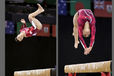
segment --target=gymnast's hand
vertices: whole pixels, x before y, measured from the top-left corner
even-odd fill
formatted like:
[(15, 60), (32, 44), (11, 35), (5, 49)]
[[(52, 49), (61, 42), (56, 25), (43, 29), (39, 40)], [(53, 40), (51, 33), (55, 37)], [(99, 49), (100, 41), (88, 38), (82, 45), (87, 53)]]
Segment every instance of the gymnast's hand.
[(84, 53), (84, 55), (87, 55), (91, 52), (92, 48), (93, 47), (88, 47), (90, 48), (85, 48)]
[(17, 35), (16, 39), (20, 42), (22, 41), (25, 36), (26, 38), (25, 33), (26, 32), (21, 32), (21, 33)]
[(23, 39), (23, 36), (18, 35), (17, 38), (17, 39), (20, 43)]
[(75, 48), (78, 48), (79, 41), (76, 41), (74, 45)]

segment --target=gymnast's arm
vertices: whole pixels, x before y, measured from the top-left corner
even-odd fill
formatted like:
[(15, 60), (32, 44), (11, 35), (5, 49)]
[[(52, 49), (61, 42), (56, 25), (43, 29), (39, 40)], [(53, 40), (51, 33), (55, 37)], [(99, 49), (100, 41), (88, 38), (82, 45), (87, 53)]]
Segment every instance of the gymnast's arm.
[(95, 38), (96, 28), (94, 23), (91, 27), (91, 35), (90, 42), (90, 46), (88, 47), (93, 47), (94, 42), (95, 40)]
[(83, 38), (82, 29), (82, 27), (78, 27), (79, 38), (82, 45), (85, 50), (87, 47), (85, 42)]
[(73, 25), (74, 25), (73, 29), (73, 33), (75, 41), (76, 46), (74, 47), (77, 48), (78, 46), (78, 42), (79, 44), (78, 37), (78, 25), (77, 20), (78, 16), (78, 12), (74, 15), (73, 20)]

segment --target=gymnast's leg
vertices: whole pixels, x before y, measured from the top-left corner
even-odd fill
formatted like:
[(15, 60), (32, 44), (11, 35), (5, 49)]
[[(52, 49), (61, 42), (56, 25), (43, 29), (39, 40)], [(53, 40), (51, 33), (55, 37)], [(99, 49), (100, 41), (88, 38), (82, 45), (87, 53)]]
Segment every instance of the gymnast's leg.
[(42, 29), (42, 25), (39, 20), (35, 18), (37, 15), (43, 12), (44, 12), (44, 10), (40, 4), (36, 4), (38, 5), (38, 9), (34, 12), (29, 14), (28, 18), (31, 23), (32, 23), (33, 27), (38, 29), (41, 30)]
[(78, 13), (76, 13), (73, 18), (73, 26), (74, 24), (73, 30), (74, 42), (75, 42), (74, 45), (75, 48), (78, 48), (79, 41), (78, 40), (78, 22), (77, 21), (78, 17)]

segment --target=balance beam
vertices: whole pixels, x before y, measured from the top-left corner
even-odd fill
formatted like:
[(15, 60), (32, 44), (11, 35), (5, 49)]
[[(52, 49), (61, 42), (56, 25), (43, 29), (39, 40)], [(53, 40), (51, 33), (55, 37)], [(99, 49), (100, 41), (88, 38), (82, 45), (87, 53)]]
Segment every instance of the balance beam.
[(56, 76), (56, 69), (54, 68), (51, 68), (47, 69), (42, 69), (30, 70), (20, 71), (16, 71), (14, 72), (14, 76)]
[(104, 72), (111, 72), (111, 61), (104, 61), (102, 62), (95, 62), (91, 63), (79, 64), (65, 65), (64, 70), (65, 73), (91, 73)]

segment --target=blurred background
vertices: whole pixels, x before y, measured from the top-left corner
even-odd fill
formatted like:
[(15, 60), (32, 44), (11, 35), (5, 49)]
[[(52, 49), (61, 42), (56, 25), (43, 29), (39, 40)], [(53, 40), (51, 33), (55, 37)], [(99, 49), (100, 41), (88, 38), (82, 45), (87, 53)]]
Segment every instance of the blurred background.
[[(58, 29), (59, 39), (58, 37), (59, 45), (59, 76), (63, 76), (67, 74), (64, 74), (64, 67), (65, 65), (76, 64), (81, 64), (85, 63), (94, 62), (105, 61), (112, 60), (112, 0), (58, 0), (58, 15), (59, 13), (58, 20)], [(75, 49), (74, 46), (74, 37), (72, 36), (73, 30), (73, 18), (74, 14), (80, 9), (91, 9), (95, 16), (96, 20), (96, 35), (95, 42), (93, 46), (93, 48), (90, 54), (86, 56), (84, 54), (84, 50), (81, 44), (79, 44), (78, 49)], [(77, 74), (77, 76), (101, 76), (101, 74), (99, 73), (85, 73), (81, 74)], [(90, 42), (90, 37), (88, 38), (84, 38), (85, 41), (88, 46)]]
[[(5, 3), (5, 39), (5, 64), (6, 76), (13, 76), (14, 71), (29, 70), (36, 69), (51, 68), (55, 68), (56, 66), (56, 0), (6, 0)], [(36, 18), (40, 20), (43, 25), (43, 28), (41, 32), (36, 36), (28, 38), (26, 38), (21, 42), (17, 42), (16, 43), (15, 38), (19, 32), (19, 30), (21, 26), (20, 19), (23, 18), (26, 20), (27, 24), (27, 26), (31, 26), (31, 25), (28, 20), (28, 14), (35, 11), (37, 8), (37, 3), (40, 3), (45, 10), (45, 12), (37, 16)]]

